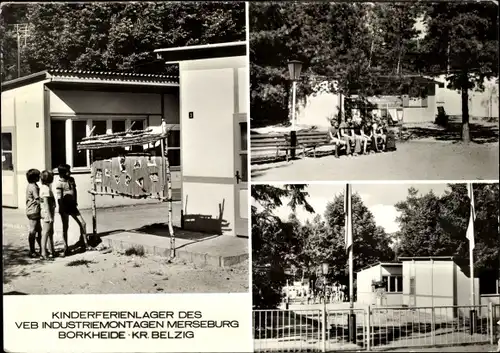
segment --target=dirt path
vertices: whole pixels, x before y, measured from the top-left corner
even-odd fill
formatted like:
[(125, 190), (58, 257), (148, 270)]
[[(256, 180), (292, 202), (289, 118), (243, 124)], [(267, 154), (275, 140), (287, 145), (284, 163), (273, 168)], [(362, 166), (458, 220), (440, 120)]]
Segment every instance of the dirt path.
[(145, 293), (177, 293), (182, 292), (201, 293), (248, 292), (248, 261), (232, 267), (222, 268), (207, 266), (201, 267), (178, 260), (170, 262), (165, 257), (126, 255), (114, 252), (100, 251), (93, 251), (62, 258), (57, 258), (52, 261), (43, 261), (36, 259), (30, 259), (27, 255), (27, 244), (22, 243), (24, 229), (4, 228), (3, 258), (4, 262), (4, 293), (17, 292), (28, 294), (106, 294)]

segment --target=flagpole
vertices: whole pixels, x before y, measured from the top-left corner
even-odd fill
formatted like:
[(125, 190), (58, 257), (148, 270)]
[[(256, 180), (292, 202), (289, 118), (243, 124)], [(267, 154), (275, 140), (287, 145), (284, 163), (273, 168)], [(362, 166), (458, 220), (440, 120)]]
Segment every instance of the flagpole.
[(469, 255), (470, 277), (470, 292), (471, 306), (475, 305), (474, 267), (474, 255), (473, 251), (475, 246), (474, 231), (474, 226), (475, 210), (474, 203), (473, 188), (472, 183), (467, 184), (468, 194), (470, 201), (470, 210), (469, 225), (467, 231), (467, 236), (469, 240)]
[(345, 245), (348, 251), (349, 284), (349, 303), (350, 310), (348, 322), (349, 322), (348, 328), (349, 334), (349, 341), (355, 344), (356, 340), (356, 319), (353, 311), (354, 305), (353, 271), (353, 245), (352, 222), (352, 208), (351, 185), (346, 183), (345, 208)]

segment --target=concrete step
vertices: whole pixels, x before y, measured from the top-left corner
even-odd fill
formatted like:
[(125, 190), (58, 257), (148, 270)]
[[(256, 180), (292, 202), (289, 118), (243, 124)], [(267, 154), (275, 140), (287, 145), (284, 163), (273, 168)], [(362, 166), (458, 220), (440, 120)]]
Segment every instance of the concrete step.
[[(248, 259), (248, 239), (224, 235), (218, 236), (213, 236), (207, 235), (206, 238), (196, 240), (180, 238), (175, 238), (176, 257), (190, 263), (202, 266), (208, 265), (218, 267), (226, 267), (235, 265)], [(132, 247), (143, 247), (145, 254), (167, 257), (170, 257), (170, 238), (162, 236), (128, 231), (106, 235), (101, 237), (103, 244), (115, 250), (123, 252)]]

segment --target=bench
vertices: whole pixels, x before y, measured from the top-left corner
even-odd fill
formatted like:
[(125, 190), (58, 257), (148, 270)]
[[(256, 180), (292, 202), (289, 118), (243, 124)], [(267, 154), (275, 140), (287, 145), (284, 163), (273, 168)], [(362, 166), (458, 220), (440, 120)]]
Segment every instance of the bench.
[(253, 163), (258, 161), (261, 162), (268, 160), (275, 160), (279, 158), (279, 153), (282, 149), (287, 143), (287, 141), (284, 134), (280, 133), (264, 134), (251, 133), (250, 138), (251, 146), (251, 162)]
[(286, 150), (286, 159), (288, 162), (288, 151), (293, 149), (302, 151), (302, 156), (305, 157), (307, 153), (312, 152), (315, 159), (318, 152), (335, 152), (338, 146), (334, 144), (332, 144), (329, 136), (327, 132), (323, 131), (298, 131), (296, 135), (297, 139), (297, 143), (295, 147), (291, 147), (291, 138), (290, 134), (286, 134), (286, 139), (287, 143), (286, 146), (281, 147), (281, 149)]

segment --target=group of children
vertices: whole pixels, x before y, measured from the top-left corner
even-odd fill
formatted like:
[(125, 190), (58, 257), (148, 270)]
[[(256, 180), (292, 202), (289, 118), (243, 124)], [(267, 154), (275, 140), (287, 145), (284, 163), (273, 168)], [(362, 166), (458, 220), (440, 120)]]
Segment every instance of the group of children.
[[(332, 143), (338, 146), (345, 146), (347, 155), (351, 155), (355, 156), (359, 154), (367, 154), (368, 141), (371, 142), (370, 146), (373, 151), (377, 153), (386, 150), (387, 142), (386, 123), (375, 116), (371, 120), (359, 121), (354, 121), (349, 117), (340, 124), (336, 119), (330, 119), (331, 125), (328, 132)], [(338, 157), (338, 147), (336, 153), (336, 157)]]
[[(40, 250), (40, 260), (53, 259), (56, 255), (54, 244), (54, 221), (57, 208), (60, 215), (62, 223), (64, 247), (62, 257), (69, 255), (68, 240), (68, 235), (69, 217), (71, 217), (76, 221), (80, 228), (80, 236), (79, 243), (86, 250), (90, 250), (86, 230), (86, 224), (78, 209), (76, 185), (74, 178), (71, 177), (70, 166), (66, 164), (62, 164), (58, 168), (59, 179), (56, 184), (56, 197), (52, 191), (52, 184), (54, 180), (54, 176), (52, 172), (48, 170), (40, 171), (36, 169), (30, 169), (26, 175), (28, 183), (26, 191), (26, 213), (29, 224), (29, 253), (30, 257), (34, 258), (38, 256), (35, 250), (35, 243), (38, 243)], [(36, 183), (41, 182), (41, 187)], [(47, 244), (50, 250), (47, 249)]]

